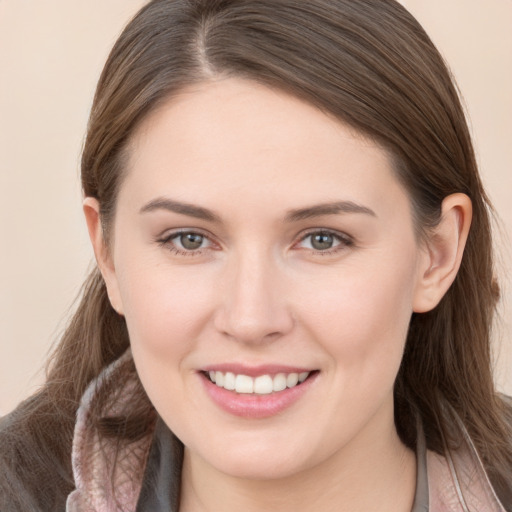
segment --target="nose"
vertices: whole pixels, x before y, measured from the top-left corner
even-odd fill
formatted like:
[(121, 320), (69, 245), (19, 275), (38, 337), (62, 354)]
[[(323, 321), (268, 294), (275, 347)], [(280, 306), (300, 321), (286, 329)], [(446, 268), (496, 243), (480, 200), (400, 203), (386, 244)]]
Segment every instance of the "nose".
[(240, 256), (230, 263), (225, 275), (224, 285), (219, 289), (220, 299), (215, 316), (215, 328), (223, 334), (241, 343), (250, 344), (258, 344), (277, 339), (292, 331), (294, 321), (285, 296), (283, 272), (277, 266), (268, 255), (257, 255), (253, 253), (245, 256)]

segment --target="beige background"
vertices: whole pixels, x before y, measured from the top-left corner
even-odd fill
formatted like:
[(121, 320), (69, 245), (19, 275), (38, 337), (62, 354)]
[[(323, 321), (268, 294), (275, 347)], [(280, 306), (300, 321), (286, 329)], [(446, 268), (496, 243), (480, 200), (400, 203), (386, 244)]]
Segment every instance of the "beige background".
[[(92, 257), (82, 219), (78, 171), (79, 155), (95, 84), (108, 51), (127, 20), (145, 2), (137, 0), (0, 0), (0, 415), (9, 411), (18, 401), (34, 391), (42, 379), (41, 367), (52, 342), (62, 330), (71, 304), (84, 278)], [(404, 4), (420, 19), (451, 65), (467, 103), (483, 177), (502, 221), (500, 273), (510, 282), (512, 223), (512, 0), (404, 0)], [(497, 376), (499, 387), (512, 394), (512, 296), (509, 283), (502, 312), (501, 330), (497, 331), (495, 344), (500, 354)]]

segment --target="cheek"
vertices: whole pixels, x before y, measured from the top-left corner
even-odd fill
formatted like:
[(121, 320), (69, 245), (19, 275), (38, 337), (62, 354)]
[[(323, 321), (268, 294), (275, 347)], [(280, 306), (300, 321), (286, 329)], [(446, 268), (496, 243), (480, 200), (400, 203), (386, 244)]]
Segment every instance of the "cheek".
[(212, 303), (212, 287), (207, 285), (209, 281), (208, 277), (188, 268), (184, 270), (148, 261), (146, 265), (128, 265), (119, 271), (119, 286), (132, 347), (139, 346), (156, 356), (184, 353), (190, 350), (209, 317)]
[(193, 390), (188, 387), (191, 369), (189, 357), (197, 348), (198, 340), (211, 316), (210, 311), (213, 301), (211, 295), (212, 287), (205, 284), (209, 281), (191, 272), (148, 264), (138, 269), (127, 266), (120, 274), (120, 289), (133, 357), (140, 380), (152, 403), (163, 417), (170, 409), (176, 417), (187, 417), (187, 410), (194, 395)]
[(403, 265), (390, 265), (385, 262), (373, 266), (370, 272), (366, 266), (364, 272), (359, 272), (356, 267), (336, 274), (326, 281), (329, 285), (315, 292), (303, 290), (302, 297), (315, 297), (302, 305), (304, 323), (306, 327), (330, 356), (333, 365), (339, 370), (340, 378), (352, 380), (359, 387), (366, 382), (369, 387), (380, 377), (393, 382), (400, 363), (411, 317), (415, 270), (413, 259), (403, 261)]

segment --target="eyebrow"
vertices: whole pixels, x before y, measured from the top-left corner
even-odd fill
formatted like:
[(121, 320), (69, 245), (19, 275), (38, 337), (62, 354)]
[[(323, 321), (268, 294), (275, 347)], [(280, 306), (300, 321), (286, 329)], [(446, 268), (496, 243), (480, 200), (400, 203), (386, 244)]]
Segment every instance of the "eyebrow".
[[(367, 207), (350, 201), (339, 201), (337, 202), (325, 203), (288, 211), (285, 217), (285, 222), (295, 222), (316, 217), (346, 213), (350, 213), (363, 214), (377, 217), (374, 211)], [(188, 203), (178, 201), (167, 198), (160, 197), (152, 200), (145, 205), (140, 210), (140, 214), (160, 210), (165, 210), (211, 222), (222, 223), (220, 216), (208, 209)]]
[(220, 217), (210, 210), (208, 209), (187, 203), (177, 201), (166, 198), (157, 198), (152, 200), (141, 208), (140, 213), (152, 212), (158, 210), (165, 210), (184, 215), (200, 219), (207, 221), (220, 223), (221, 221)]
[(339, 202), (334, 202), (316, 205), (309, 207), (291, 210), (287, 214), (285, 218), (286, 222), (294, 222), (326, 215), (332, 215), (346, 213), (352, 213), (369, 215), (377, 218), (377, 216), (374, 211), (367, 207), (350, 201), (337, 201)]

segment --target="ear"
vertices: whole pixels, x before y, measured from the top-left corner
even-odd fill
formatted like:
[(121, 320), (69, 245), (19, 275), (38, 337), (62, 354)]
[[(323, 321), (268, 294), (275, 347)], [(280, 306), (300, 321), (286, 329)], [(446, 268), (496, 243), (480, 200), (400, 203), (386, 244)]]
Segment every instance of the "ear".
[(422, 313), (434, 309), (448, 290), (455, 278), (460, 266), (472, 219), (472, 206), (470, 198), (461, 192), (447, 196), (443, 201), (440, 223), (431, 231), (426, 242), (424, 257), (420, 264), (420, 274), (414, 296), (413, 311), (417, 313)]
[(113, 309), (119, 314), (123, 315), (122, 302), (120, 296), (117, 278), (111, 252), (104, 239), (100, 216), (100, 206), (98, 200), (92, 197), (86, 197), (83, 202), (83, 209), (88, 229), (89, 235), (93, 248), (97, 263), (106, 284), (108, 296)]

